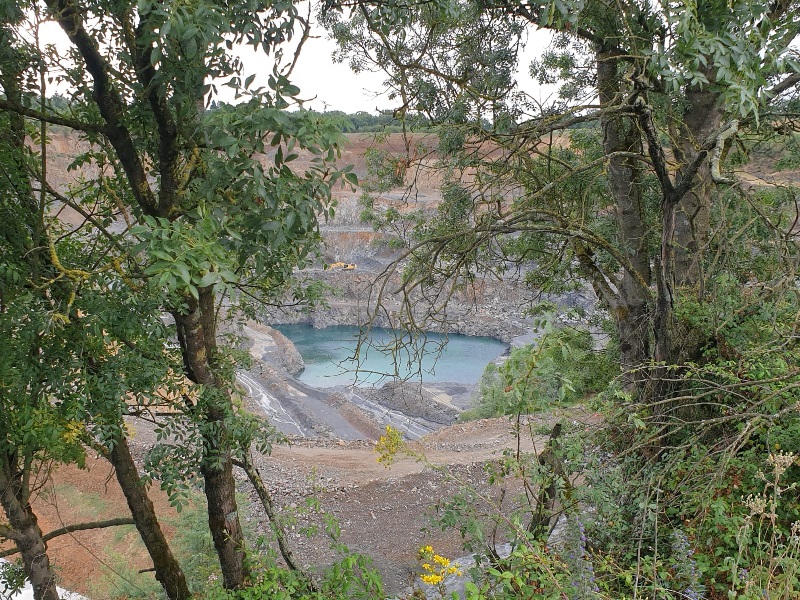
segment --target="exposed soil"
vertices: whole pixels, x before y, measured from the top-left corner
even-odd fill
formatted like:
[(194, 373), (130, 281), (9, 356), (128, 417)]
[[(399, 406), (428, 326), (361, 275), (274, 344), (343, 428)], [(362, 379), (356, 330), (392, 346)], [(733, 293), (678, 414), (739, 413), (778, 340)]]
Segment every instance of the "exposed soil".
[[(325, 566), (337, 558), (326, 535), (307, 536), (302, 530), (310, 524), (323, 525), (321, 514), (303, 512), (307, 498), (318, 498), (321, 510), (335, 517), (341, 528), (341, 541), (353, 551), (369, 555), (383, 575), (388, 593), (401, 593), (414, 581), (418, 562), (415, 557), (420, 546), (430, 544), (441, 554), (453, 557), (463, 555), (460, 533), (431, 527), (432, 507), (468, 485), (485, 498), (475, 503), (488, 511), (500, 492), (489, 488), (484, 466), (518, 447), (510, 420), (501, 418), (448, 426), (408, 446), (410, 451), (425, 455), (425, 461), (403, 456), (389, 469), (378, 463), (373, 440), (342, 441), (330, 438), (293, 438), (290, 445), (275, 446), (270, 457), (256, 456), (256, 463), (283, 516), (297, 516), (297, 523), (289, 529), (294, 556), (304, 565)], [(61, 585), (96, 600), (117, 597), (119, 576), (152, 566), (132, 525), (70, 534), (49, 542), (50, 554), (57, 567)], [(127, 514), (127, 506), (108, 463), (92, 457), (84, 471), (71, 466), (58, 469), (33, 504), (45, 532), (73, 522), (110, 518)], [(523, 435), (519, 451), (534, 452), (547, 441), (543, 434), (559, 414), (529, 421), (528, 428), (535, 435)], [(248, 520), (257, 533), (268, 534), (269, 523), (244, 477), (237, 475), (241, 490), (251, 498)], [(175, 512), (162, 491), (151, 487), (151, 495), (170, 535), (174, 534)], [(152, 433), (139, 425), (131, 443), (139, 455), (152, 443)], [(594, 423), (597, 418), (578, 409), (570, 412), (569, 419)]]
[[(55, 538), (48, 542), (48, 553), (55, 566), (60, 586), (87, 596), (94, 600), (116, 597), (120, 575), (151, 568), (152, 564), (133, 525), (77, 532)], [(44, 533), (72, 524), (110, 519), (130, 515), (127, 505), (109, 462), (91, 455), (87, 460), (86, 469), (80, 469), (75, 466), (61, 466), (40, 488), (32, 503), (40, 526)], [(177, 514), (163, 492), (154, 486), (149, 491), (167, 535), (172, 536), (175, 531), (174, 524)]]

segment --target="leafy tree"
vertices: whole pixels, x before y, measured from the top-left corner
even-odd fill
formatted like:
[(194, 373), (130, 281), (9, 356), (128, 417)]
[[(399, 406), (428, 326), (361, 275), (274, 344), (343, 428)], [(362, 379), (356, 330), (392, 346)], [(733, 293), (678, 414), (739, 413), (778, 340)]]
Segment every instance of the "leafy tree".
[[(54, 332), (55, 313), (60, 314), (69, 297), (46, 250), (44, 206), (37, 197), (28, 176), (25, 121), (20, 115), (0, 113), (0, 168), (3, 174), (0, 184), (0, 295), (0, 342), (3, 348), (0, 368), (0, 501), (9, 523), (0, 523), (0, 537), (14, 541), (37, 598), (57, 599), (54, 574), (47, 555), (45, 541), (30, 503), (37, 490), (37, 472), (44, 474), (50, 462), (82, 462), (83, 450), (78, 440), (80, 409), (79, 393), (70, 386), (80, 362), (68, 351), (77, 331), (71, 328)], [(5, 97), (11, 102), (22, 102), (22, 77), (30, 54), (14, 46), (12, 30), (4, 24), (0, 29), (1, 60), (0, 79)], [(64, 393), (58, 406), (51, 406), (52, 381), (63, 381)], [(10, 25), (18, 23), (23, 15), (11, 9), (5, 16)]]
[[(340, 50), (359, 70), (375, 65), (389, 72), (388, 84), (404, 113), (420, 112), (447, 125), (439, 149), (448, 179), (465, 190), (467, 201), (454, 218), (447, 203), (436, 219), (423, 218), (410, 243), (411, 266), (404, 273), (408, 293), (424, 286), (468, 283), (481, 274), (491, 274), (511, 261), (534, 261), (537, 266), (530, 278), (546, 290), (563, 291), (563, 281), (587, 280), (615, 323), (628, 391), (639, 397), (661, 397), (660, 370), (641, 367), (697, 359), (710, 342), (676, 314), (675, 307), (688, 300), (707, 302), (713, 295), (711, 282), (724, 266), (713, 260), (714, 251), (726, 242), (718, 237), (714, 208), (724, 195), (739, 194), (742, 202), (752, 202), (752, 192), (724, 173), (723, 160), (737, 137), (768, 134), (786, 119), (780, 97), (798, 87), (800, 68), (791, 45), (798, 35), (797, 7), (791, 2), (681, 2), (664, 6), (647, 3), (459, 1), (444, 0), (424, 3), (326, 2), (320, 12)], [(543, 107), (515, 88), (514, 71), (526, 31), (539, 28), (551, 30), (554, 43), (530, 69), (543, 82), (560, 84), (558, 97)], [(419, 299), (409, 293), (409, 314)]]
[[(313, 257), (319, 238), (317, 219), (331, 212), (330, 187), (342, 178), (354, 182), (352, 174), (332, 168), (341, 134), (326, 121), (303, 111), (286, 111), (300, 91), (286, 79), (291, 67), (282, 61), (282, 48), (305, 23), (291, 4), (257, 2), (166, 4), (154, 2), (116, 3), (54, 0), (3, 4), (16, 17), (7, 24), (2, 69), (5, 77), (14, 52), (28, 52), (31, 59), (18, 62), (19, 91), (4, 77), (0, 115), (14, 124), (41, 123), (42, 147), (46, 152), (46, 122), (66, 127), (87, 145), (72, 165), (85, 173), (69, 192), (49, 184), (45, 168), (14, 171), (23, 187), (36, 179), (41, 200), (31, 204), (23, 192), (11, 207), (39, 238), (14, 244), (3, 263), (4, 275), (32, 289), (43, 276), (52, 284), (37, 296), (42, 307), (3, 295), (6, 316), (31, 314), (30, 336), (44, 330), (65, 353), (63, 372), (75, 374), (58, 381), (40, 369), (35, 372), (49, 388), (37, 396), (40, 407), (74, 407), (75, 413), (57, 412), (62, 429), (77, 423), (83, 440), (98, 445), (119, 465), (127, 465), (128, 499), (134, 512), (150, 522), (141, 533), (152, 533), (154, 514), (131, 484), (142, 485), (128, 457), (122, 417), (131, 413), (144, 414), (163, 403), (176, 415), (163, 432), (183, 437), (183, 444), (170, 447), (191, 460), (179, 477), (165, 480), (174, 493), (196, 471), (204, 478), (210, 527), (226, 588), (239, 588), (247, 582), (244, 542), (236, 504), (232, 466), (234, 457), (246, 460), (252, 442), (267, 443), (258, 423), (234, 406), (234, 356), (218, 343), (219, 320), (285, 291), (293, 270)], [(255, 88), (229, 49), (246, 42), (276, 60), (266, 88)], [(35, 31), (35, 20), (45, 17), (56, 21), (71, 41), (69, 50), (31, 45), (24, 31)], [(61, 235), (47, 212), (67, 207), (82, 217), (82, 225)], [(43, 97), (49, 77), (70, 85), (70, 101), (32, 103), (30, 98)], [(232, 88), (241, 102), (207, 111), (203, 108), (221, 85)], [(50, 274), (19, 270), (15, 264), (45, 254)], [(14, 431), (13, 412), (3, 412), (4, 424)], [(295, 167), (302, 151), (313, 158), (303, 167)], [(19, 380), (19, 390), (34, 389), (30, 383)], [(47, 433), (59, 438), (58, 427), (50, 426)], [(170, 350), (177, 338), (179, 353)], [(68, 401), (73, 390), (80, 400)], [(168, 314), (173, 325), (162, 324)]]
[[(0, 375), (3, 385), (0, 397), (3, 406), (2, 433), (2, 504), (10, 523), (1, 534), (15, 542), (37, 598), (57, 598), (56, 581), (45, 549), (48, 540), (71, 531), (136, 523), (153, 558), (157, 579), (162, 582), (170, 598), (186, 598), (190, 595), (182, 573), (169, 550), (122, 433), (127, 394), (142, 370), (129, 362), (112, 374), (102, 373), (99, 367), (111, 355), (118, 361), (128, 353), (107, 334), (109, 330), (120, 333), (113, 316), (136, 307), (118, 305), (106, 274), (87, 271), (98, 258), (77, 231), (68, 231), (51, 216), (52, 200), (41, 183), (46, 171), (47, 131), (44, 122), (36, 129), (27, 129), (23, 115), (13, 112), (2, 113), (3, 149), (3, 233), (0, 244), (3, 251), (0, 317), (4, 355)], [(88, 442), (109, 456), (126, 496), (137, 498), (130, 506), (136, 517), (70, 525), (43, 536), (30, 504), (48, 476), (51, 464), (62, 462), (84, 463), (83, 444)], [(24, 65), (36, 55), (35, 48), (15, 44), (14, 32), (4, 27), (3, 90), (7, 99), (18, 106), (27, 99), (23, 83)], [(146, 382), (137, 381), (133, 391), (165, 389), (163, 363), (144, 369)], [(135, 315), (138, 332), (151, 327), (156, 315)], [(26, 135), (35, 132), (41, 155), (26, 146)], [(39, 106), (56, 105), (44, 98), (44, 84), (39, 79)], [(76, 282), (83, 283), (82, 293), (78, 295)], [(38, 195), (31, 183), (38, 179)], [(126, 339), (139, 341), (135, 333)], [(151, 307), (141, 302), (138, 310)], [(14, 11), (15, 21), (22, 15)]]
[[(444, 318), (449, 295), (480, 278), (500, 276), (519, 264), (534, 288), (560, 295), (587, 281), (614, 324), (623, 374), (621, 389), (611, 388), (605, 396), (617, 406), (612, 421), (581, 450), (565, 442), (560, 463), (533, 465), (546, 475), (540, 487), (575, 517), (586, 504), (597, 511), (579, 530), (580, 556), (594, 564), (600, 585), (584, 597), (677, 597), (752, 597), (765, 594), (788, 598), (797, 585), (796, 504), (783, 493), (797, 485), (797, 289), (797, 185), (787, 180), (759, 186), (736, 176), (735, 169), (794, 134), (800, 67), (795, 46), (800, 29), (797, 2), (530, 2), (446, 0), (429, 2), (327, 2), (321, 11), (343, 54), (356, 55), (356, 66), (385, 68), (402, 113), (420, 111), (444, 124), (439, 149), (443, 173), (459, 194), (444, 193), (440, 212), (415, 217), (401, 274), (407, 304), (403, 322), (421, 322), (419, 304), (426, 303), (429, 318)], [(553, 43), (530, 69), (541, 82), (560, 85), (557, 95), (543, 106), (516, 90), (513, 77), (518, 47), (528, 29), (550, 29)], [(485, 578), (524, 584), (508, 593), (508, 598), (541, 578), (525, 578), (547, 561), (513, 554), (509, 561), (495, 560)], [(384, 220), (399, 233), (408, 230), (393, 213)], [(552, 575), (545, 593), (557, 594), (562, 581)], [(585, 477), (590, 486), (572, 488), (562, 481)], [(498, 520), (514, 523), (516, 515), (503, 513)], [(532, 546), (521, 531), (519, 547)], [(514, 463), (507, 473), (523, 471)]]

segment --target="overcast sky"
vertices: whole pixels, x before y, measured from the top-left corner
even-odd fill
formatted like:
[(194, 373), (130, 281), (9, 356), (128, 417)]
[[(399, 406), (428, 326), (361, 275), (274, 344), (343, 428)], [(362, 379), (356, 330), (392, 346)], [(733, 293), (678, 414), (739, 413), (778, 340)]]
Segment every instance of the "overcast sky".
[[(393, 107), (385, 92), (386, 73), (376, 72), (362, 72), (354, 75), (347, 63), (334, 63), (331, 57), (336, 45), (327, 38), (326, 32), (320, 28), (316, 33), (317, 37), (309, 39), (306, 43), (291, 79), (302, 90), (304, 98), (317, 98), (309, 107), (319, 110), (340, 110), (350, 113), (361, 111), (373, 113), (378, 109), (384, 109)], [(550, 42), (551, 36), (545, 32), (534, 32), (528, 41), (520, 65), (518, 80), (521, 88), (539, 100), (544, 100), (552, 90), (541, 90), (539, 84), (532, 80), (528, 72), (528, 66), (533, 58), (539, 55)], [(256, 61), (246, 61), (251, 64)]]
[[(297, 66), (289, 79), (301, 89), (301, 98), (311, 100), (305, 107), (320, 110), (340, 110), (350, 113), (361, 111), (375, 113), (379, 110), (393, 108), (392, 103), (385, 94), (385, 74), (365, 72), (354, 74), (346, 63), (334, 63), (331, 56), (335, 48), (334, 43), (327, 39), (325, 30), (316, 27), (314, 36), (307, 41), (301, 53)], [(552, 90), (541, 89), (528, 75), (528, 65), (533, 57), (539, 54), (550, 42), (550, 34), (535, 31), (528, 41), (518, 78), (521, 88), (538, 100), (544, 100)], [(263, 56), (256, 56), (249, 47), (239, 50), (245, 66), (245, 77), (253, 72), (257, 75), (255, 85), (266, 85), (266, 79), (273, 69), (271, 61), (265, 64)], [(44, 42), (66, 46), (69, 42), (56, 23), (50, 22), (43, 26), (41, 37)], [(226, 95), (227, 88), (219, 87), (220, 100), (233, 101), (232, 94)], [(51, 87), (48, 92), (59, 91)]]

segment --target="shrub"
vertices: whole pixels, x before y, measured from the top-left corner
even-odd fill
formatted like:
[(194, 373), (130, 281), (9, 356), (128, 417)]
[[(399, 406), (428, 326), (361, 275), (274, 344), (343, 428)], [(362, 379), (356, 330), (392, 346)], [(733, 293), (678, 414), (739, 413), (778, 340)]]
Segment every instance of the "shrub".
[(487, 366), (479, 384), (477, 406), (461, 414), (461, 420), (495, 417), (507, 414), (523, 414), (545, 410), (554, 404), (569, 404), (583, 399), (604, 389), (618, 373), (614, 347), (595, 349), (591, 334), (587, 330), (566, 327), (546, 334), (535, 344), (513, 349), (509, 357), (501, 367), (492, 363)]

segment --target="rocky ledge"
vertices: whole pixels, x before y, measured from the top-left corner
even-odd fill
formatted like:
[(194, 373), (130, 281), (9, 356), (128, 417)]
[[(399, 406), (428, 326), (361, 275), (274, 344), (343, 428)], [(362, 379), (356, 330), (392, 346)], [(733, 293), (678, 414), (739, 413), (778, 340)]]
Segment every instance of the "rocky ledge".
[[(444, 312), (433, 315), (422, 299), (415, 304), (414, 321), (417, 326), (431, 332), (493, 337), (507, 343), (531, 330), (531, 322), (525, 313), (541, 299), (518, 281), (483, 281), (481, 285), (452, 295)], [(323, 281), (331, 290), (325, 305), (311, 309), (289, 308), (272, 308), (264, 312), (262, 318), (264, 323), (279, 324), (306, 323), (318, 328), (340, 325), (359, 326), (368, 322), (375, 327), (399, 328), (401, 323), (408, 321), (408, 316), (402, 313), (400, 298), (391, 295), (383, 296), (380, 311), (374, 308), (374, 293), (372, 289), (374, 274), (366, 272), (320, 270), (308, 274), (309, 279)]]

